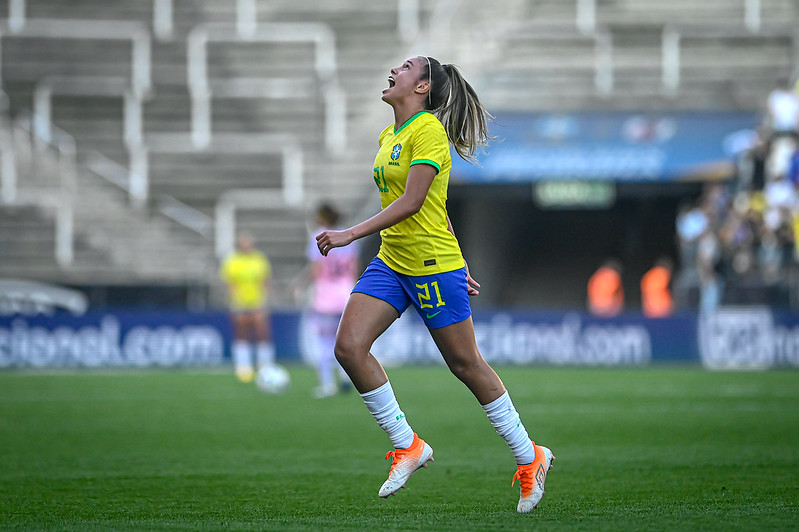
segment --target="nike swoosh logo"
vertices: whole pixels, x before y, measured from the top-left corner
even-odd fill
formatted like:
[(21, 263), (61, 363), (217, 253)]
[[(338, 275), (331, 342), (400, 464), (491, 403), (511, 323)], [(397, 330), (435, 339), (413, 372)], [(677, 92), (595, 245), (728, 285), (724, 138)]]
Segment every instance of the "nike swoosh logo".
[(430, 319), (434, 317), (439, 314), (440, 314), (441, 311), (439, 311), (432, 314), (426, 314), (427, 319)]

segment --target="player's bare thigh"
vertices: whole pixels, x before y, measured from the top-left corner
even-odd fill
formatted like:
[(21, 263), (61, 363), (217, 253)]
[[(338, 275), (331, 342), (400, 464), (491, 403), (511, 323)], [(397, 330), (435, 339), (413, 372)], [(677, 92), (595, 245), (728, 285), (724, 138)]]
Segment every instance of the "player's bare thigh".
[(399, 316), (398, 312), (393, 306), (382, 300), (362, 293), (352, 293), (342, 315), (336, 338), (336, 351), (341, 350), (344, 357), (357, 357), (366, 355), (374, 342)]
[(254, 310), (246, 310), (237, 311), (232, 314), (232, 319), (234, 327), (234, 334), (236, 339), (250, 341), (268, 341), (271, 336), (271, 332), (267, 318), (267, 312), (261, 308)]

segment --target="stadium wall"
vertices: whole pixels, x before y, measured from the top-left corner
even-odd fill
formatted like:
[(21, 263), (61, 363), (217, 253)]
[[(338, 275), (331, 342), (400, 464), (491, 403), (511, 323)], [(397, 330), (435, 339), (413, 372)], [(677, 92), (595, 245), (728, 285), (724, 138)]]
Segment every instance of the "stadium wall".
[[(649, 319), (633, 313), (603, 320), (580, 312), (529, 312), (498, 310), (476, 312), (474, 317), (477, 340), (484, 357), (495, 365), (532, 365), (605, 367), (644, 366), (660, 363), (700, 363), (708, 369), (766, 369), (774, 367), (799, 367), (799, 314), (780, 313), (764, 307), (721, 308), (713, 315), (701, 316), (690, 313), (662, 319)], [(51, 315), (20, 315), (0, 317), (0, 369), (43, 368), (84, 368), (207, 367), (229, 364), (231, 328), (226, 312), (145, 311), (131, 310), (91, 311), (79, 316), (60, 311)], [(375, 345), (372, 352), (388, 366), (443, 363), (422, 322), (410, 311), (396, 322)], [(272, 317), (278, 360), (287, 363), (311, 362), (313, 357), (304, 317), (300, 312), (275, 310)]]

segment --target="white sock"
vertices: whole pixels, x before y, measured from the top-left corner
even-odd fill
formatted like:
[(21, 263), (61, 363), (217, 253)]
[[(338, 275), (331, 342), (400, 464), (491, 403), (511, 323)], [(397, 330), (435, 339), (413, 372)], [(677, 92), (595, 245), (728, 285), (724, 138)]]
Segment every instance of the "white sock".
[(382, 429), (386, 431), (396, 449), (404, 449), (410, 447), (414, 439), (414, 433), (399, 406), (390, 383), (389, 381), (383, 385), (361, 395), (368, 409)]
[(239, 340), (234, 340), (232, 347), (232, 353), (234, 366), (236, 369), (243, 368), (252, 368), (252, 364), (250, 346), (247, 341)]
[(275, 348), (273, 343), (269, 342), (258, 342), (256, 352), (257, 364), (259, 368), (273, 364), (275, 359)]
[(535, 452), (530, 438), (521, 420), (507, 392), (491, 403), (482, 406), (497, 433), (504, 438), (513, 454), (518, 465), (526, 465), (532, 463), (535, 458)]

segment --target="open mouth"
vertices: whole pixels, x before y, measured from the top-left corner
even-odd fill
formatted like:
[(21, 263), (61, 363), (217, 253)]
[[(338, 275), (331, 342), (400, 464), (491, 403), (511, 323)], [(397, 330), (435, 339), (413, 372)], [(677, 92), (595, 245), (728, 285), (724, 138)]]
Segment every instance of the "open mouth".
[(389, 84), (389, 88), (393, 87), (395, 85), (395, 81), (393, 77), (394, 76), (389, 76), (388, 79)]

